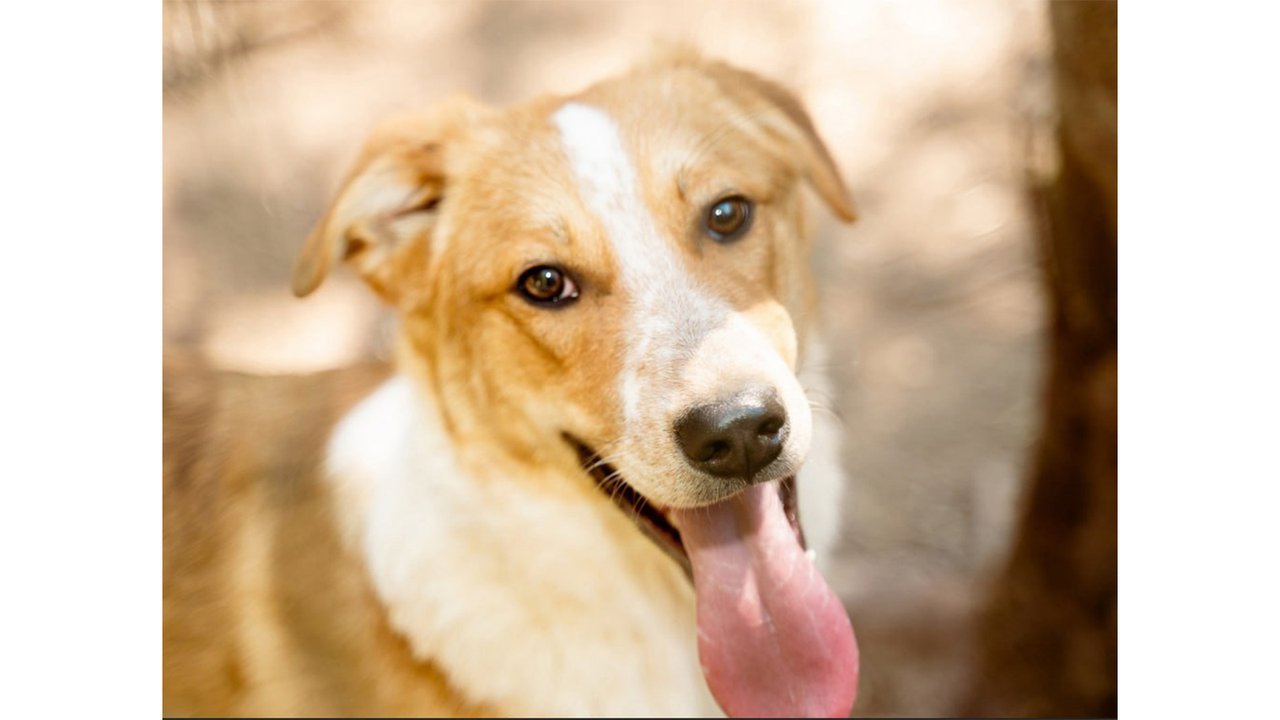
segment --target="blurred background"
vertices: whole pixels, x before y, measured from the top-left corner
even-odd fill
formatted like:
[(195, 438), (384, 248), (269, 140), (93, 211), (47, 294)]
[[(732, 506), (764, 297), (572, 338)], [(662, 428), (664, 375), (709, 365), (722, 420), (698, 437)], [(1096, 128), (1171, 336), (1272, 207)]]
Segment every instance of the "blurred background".
[[(1097, 553), (1111, 553), (1110, 577), (1083, 616), (1055, 614), (1031, 591), (1015, 591), (1021, 603), (1002, 603), (1018, 567), (1021, 529), (1038, 526), (1030, 511), (1052, 420), (1052, 351), (1062, 343), (1045, 238), (1053, 224), (1042, 200), (1061, 172), (1054, 41), (1064, 9), (1014, 0), (866, 0), (815, 2), (198, 2), (183, 0), (164, 5), (164, 342), (198, 349), (221, 366), (257, 372), (307, 372), (388, 354), (389, 318), (357, 280), (341, 272), (303, 303), (289, 293), (290, 264), (371, 126), (389, 113), (429, 105), (460, 89), (496, 105), (580, 88), (646, 57), (658, 41), (675, 40), (786, 83), (802, 96), (855, 196), (863, 219), (846, 229), (818, 210), (818, 271), (836, 395), (828, 399), (845, 427), (844, 462), (849, 476), (844, 537), (828, 576), (850, 610), (862, 647), (863, 681), (855, 715), (1040, 714), (1114, 714), (1114, 510)], [(1026, 644), (1005, 635), (1020, 625), (1090, 640)], [(1047, 668), (1015, 683), (1004, 669), (1029, 663)], [(1114, 148), (1109, 202), (1114, 256)], [(1045, 558), (1028, 550), (1022, 564), (1044, 567)], [(1090, 110), (1114, 116), (1114, 79), (1110, 105)], [(1114, 76), (1114, 7), (1109, 61)]]

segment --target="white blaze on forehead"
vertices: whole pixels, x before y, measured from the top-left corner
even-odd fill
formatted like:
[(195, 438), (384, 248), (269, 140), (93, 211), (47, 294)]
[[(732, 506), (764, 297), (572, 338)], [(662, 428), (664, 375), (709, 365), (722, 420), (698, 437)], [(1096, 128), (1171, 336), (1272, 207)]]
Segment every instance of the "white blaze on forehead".
[(569, 101), (552, 116), (583, 200), (600, 222), (614, 252), (621, 282), (633, 299), (633, 330), (621, 389), (628, 418), (636, 414), (641, 392), (634, 370), (639, 358), (669, 359), (691, 351), (705, 333), (715, 327), (729, 310), (721, 300), (698, 289), (662, 236), (642, 197), (639, 179), (613, 119), (596, 107)]
[(553, 120), (560, 132), (562, 143), (583, 198), (604, 226), (623, 272), (623, 281), (634, 289), (639, 279), (658, 270), (676, 271), (678, 265), (663, 244), (639, 191), (637, 176), (614, 122), (605, 112), (591, 106), (570, 101), (554, 114)]

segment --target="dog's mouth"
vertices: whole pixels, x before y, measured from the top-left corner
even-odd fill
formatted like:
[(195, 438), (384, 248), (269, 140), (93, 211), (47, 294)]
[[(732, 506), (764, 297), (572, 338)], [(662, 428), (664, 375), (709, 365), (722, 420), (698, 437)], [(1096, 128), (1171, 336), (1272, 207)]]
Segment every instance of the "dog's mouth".
[[(605, 461), (589, 446), (566, 433), (565, 438), (577, 452), (581, 466), (595, 482), (596, 486), (612, 500), (616, 506), (624, 512), (644, 534), (679, 565), (689, 579), (693, 578), (692, 565), (679, 530), (672, 524), (668, 511), (649, 500), (627, 483), (615, 467)], [(786, 517), (802, 549), (808, 550), (797, 509), (797, 491), (794, 474), (778, 481), (777, 488)]]
[(818, 572), (800, 529), (795, 478), (746, 486), (732, 496), (706, 506), (694, 508), (663, 508), (648, 500), (586, 444), (566, 434), (583, 467), (599, 487), (654, 543), (672, 557), (692, 580), (696, 603), (698, 653), (707, 685), (723, 710), (730, 716), (769, 717), (844, 717), (851, 711), (857, 688), (858, 652), (852, 628), (840, 600)]

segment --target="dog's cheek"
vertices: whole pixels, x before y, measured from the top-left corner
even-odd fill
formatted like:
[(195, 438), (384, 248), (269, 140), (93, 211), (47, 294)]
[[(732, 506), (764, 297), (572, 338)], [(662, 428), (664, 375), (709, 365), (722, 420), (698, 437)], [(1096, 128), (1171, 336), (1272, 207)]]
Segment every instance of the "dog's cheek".
[(606, 443), (614, 443), (625, 434), (624, 419), (625, 415), (622, 384), (624, 350), (618, 346), (619, 330), (609, 318), (594, 316), (582, 318), (574, 341), (573, 364), (566, 376), (565, 397), (571, 400), (587, 426), (591, 436)]

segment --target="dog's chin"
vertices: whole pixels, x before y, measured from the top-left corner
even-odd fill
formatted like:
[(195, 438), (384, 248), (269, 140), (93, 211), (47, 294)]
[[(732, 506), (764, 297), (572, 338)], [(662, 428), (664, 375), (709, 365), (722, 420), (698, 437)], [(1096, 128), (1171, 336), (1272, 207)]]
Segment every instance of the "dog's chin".
[[(563, 437), (577, 453), (581, 467), (593, 480), (597, 488), (615, 504), (635, 525), (638, 529), (678, 564), (688, 578), (692, 579), (692, 565), (679, 531), (669, 516), (675, 505), (664, 505), (646, 496), (635, 488), (615, 467), (608, 463), (589, 445), (566, 432)], [(807, 548), (798, 513), (795, 473), (785, 474), (785, 468), (772, 472), (780, 477), (769, 479), (770, 469), (765, 468), (765, 478), (754, 484), (775, 483), (787, 518), (802, 548)], [(712, 504), (732, 497), (748, 487), (744, 482), (736, 485), (721, 484), (706, 497), (687, 503), (686, 507), (698, 507)]]

